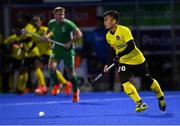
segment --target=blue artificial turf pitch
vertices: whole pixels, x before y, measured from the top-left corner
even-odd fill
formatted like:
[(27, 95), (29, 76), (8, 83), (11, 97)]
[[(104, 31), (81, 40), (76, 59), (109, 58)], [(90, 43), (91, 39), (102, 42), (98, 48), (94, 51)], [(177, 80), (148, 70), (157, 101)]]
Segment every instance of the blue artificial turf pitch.
[[(147, 103), (149, 107), (146, 111), (139, 113), (134, 112), (135, 107), (135, 103), (123, 92), (116, 93), (112, 92), (101, 92), (81, 93), (80, 96), (81, 99), (79, 103), (72, 103), (71, 99), (73, 95), (67, 96), (61, 93), (57, 96), (52, 96), (49, 94), (41, 96), (38, 96), (32, 93), (23, 95), (11, 94), (0, 94), (0, 125), (52, 125), (50, 124), (59, 125), (148, 125), (180, 125), (180, 92), (176, 91), (172, 92), (165, 92), (166, 99), (167, 103), (167, 111), (164, 113), (160, 112), (157, 100), (155, 96), (152, 92), (140, 92), (140, 96), (142, 97), (143, 101)], [(45, 111), (45, 116), (41, 117), (37, 114), (41, 111)]]

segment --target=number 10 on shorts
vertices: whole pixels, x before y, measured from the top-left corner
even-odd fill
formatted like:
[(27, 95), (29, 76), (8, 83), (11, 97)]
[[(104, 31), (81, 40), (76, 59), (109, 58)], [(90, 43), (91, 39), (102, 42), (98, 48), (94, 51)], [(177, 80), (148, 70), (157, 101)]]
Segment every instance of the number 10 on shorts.
[(119, 66), (118, 71), (118, 72), (122, 71), (126, 71), (126, 67), (124, 66)]

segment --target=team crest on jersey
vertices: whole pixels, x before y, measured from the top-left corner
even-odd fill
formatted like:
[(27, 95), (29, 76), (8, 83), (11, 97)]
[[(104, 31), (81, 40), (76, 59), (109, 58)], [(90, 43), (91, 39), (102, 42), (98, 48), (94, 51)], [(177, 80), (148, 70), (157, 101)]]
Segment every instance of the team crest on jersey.
[(66, 28), (64, 27), (62, 27), (62, 32), (65, 32), (66, 30)]
[(55, 28), (53, 28), (52, 30), (54, 33), (55, 29)]
[(116, 37), (116, 40), (120, 40), (120, 36), (118, 34)]

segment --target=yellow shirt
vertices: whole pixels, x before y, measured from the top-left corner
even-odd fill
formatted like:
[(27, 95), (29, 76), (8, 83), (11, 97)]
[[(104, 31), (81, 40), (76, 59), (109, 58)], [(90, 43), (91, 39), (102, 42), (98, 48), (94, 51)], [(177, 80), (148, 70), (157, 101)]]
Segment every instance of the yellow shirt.
[[(38, 39), (40, 38), (34, 38), (34, 42), (35, 41), (38, 48), (39, 48), (40, 54), (41, 55), (45, 55), (43, 54), (47, 55), (51, 55), (52, 53), (52, 46), (51, 42), (43, 42), (40, 40)], [(48, 29), (47, 27), (43, 26), (42, 26), (37, 30), (39, 31), (36, 31), (37, 34), (41, 36), (44, 36)]]
[[(33, 49), (30, 48), (34, 46), (33, 45), (36, 43), (32, 40), (28, 42), (24, 42), (23, 45), (23, 47), (26, 53), (25, 52), (25, 57), (30, 58), (28, 57), (33, 57), (40, 56), (39, 50), (37, 46), (35, 45)], [(29, 32), (35, 33), (36, 31), (35, 27), (31, 24), (30, 23), (26, 25), (24, 29)], [(29, 37), (33, 38), (34, 37), (30, 34), (26, 34), (21, 36), (22, 39), (29, 36)]]
[[(114, 34), (111, 34), (110, 31), (106, 34), (106, 38), (109, 45), (110, 44), (111, 47), (113, 47), (117, 55), (120, 51), (121, 52), (125, 50), (127, 46), (127, 42), (134, 39), (129, 28), (126, 27), (121, 25), (118, 25), (116, 30)], [(135, 46), (135, 49), (131, 51), (131, 52), (127, 54), (122, 56), (119, 60), (120, 63), (132, 65), (137, 65), (142, 63), (146, 60), (145, 59), (143, 55), (139, 49)]]
[(19, 43), (19, 37), (15, 34), (10, 35), (8, 38), (5, 39), (4, 43), (7, 45), (12, 45), (10, 46), (11, 48), (11, 52), (10, 53), (11, 57), (12, 57), (19, 60), (23, 59), (24, 53), (24, 52), (21, 48), (20, 46), (22, 45)]

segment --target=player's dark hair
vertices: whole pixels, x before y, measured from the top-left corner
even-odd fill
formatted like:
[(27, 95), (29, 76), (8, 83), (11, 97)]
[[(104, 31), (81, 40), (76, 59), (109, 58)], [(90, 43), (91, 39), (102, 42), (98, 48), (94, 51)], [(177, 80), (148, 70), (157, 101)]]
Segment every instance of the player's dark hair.
[(56, 7), (55, 9), (54, 7), (53, 13), (56, 13), (58, 11), (64, 11), (65, 13), (65, 8), (63, 7)]
[(103, 17), (104, 17), (108, 15), (113, 18), (118, 22), (119, 20), (119, 12), (118, 12), (114, 10), (110, 10), (106, 11), (103, 15)]
[(18, 22), (19, 20), (18, 24), (19, 22), (19, 27), (22, 28), (24, 28), (27, 24), (31, 22), (32, 18), (32, 15), (28, 13), (20, 13), (18, 16)]
[(20, 17), (23, 21), (27, 22), (30, 22), (32, 18), (33, 17), (29, 14), (31, 13), (23, 13), (19, 15), (19, 19)]

